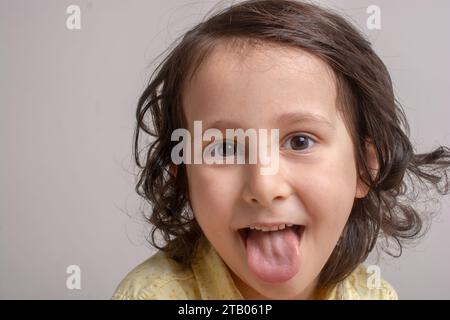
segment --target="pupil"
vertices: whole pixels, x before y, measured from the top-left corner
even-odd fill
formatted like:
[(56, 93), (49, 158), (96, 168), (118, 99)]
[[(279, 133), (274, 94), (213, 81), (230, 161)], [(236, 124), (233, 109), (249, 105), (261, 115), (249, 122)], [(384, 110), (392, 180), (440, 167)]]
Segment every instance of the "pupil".
[[(234, 154), (234, 145), (232, 145), (229, 143), (223, 143), (222, 148), (223, 146), (222, 153), (223, 155), (227, 155)], [(230, 153), (231, 152), (233, 153)]]
[(307, 139), (303, 136), (297, 136), (291, 140), (291, 147), (295, 149), (301, 149), (301, 148), (306, 146), (307, 144)]

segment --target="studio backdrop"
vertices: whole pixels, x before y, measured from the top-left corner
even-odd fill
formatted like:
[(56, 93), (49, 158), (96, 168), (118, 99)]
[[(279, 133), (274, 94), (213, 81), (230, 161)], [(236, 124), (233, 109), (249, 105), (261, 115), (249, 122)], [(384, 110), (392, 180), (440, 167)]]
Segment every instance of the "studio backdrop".
[[(164, 52), (176, 39), (208, 14), (238, 1), (136, 0), (0, 0), (0, 299), (109, 299), (120, 281), (132, 268), (156, 252), (146, 241), (150, 228), (142, 217), (142, 211), (151, 210), (135, 192), (137, 169), (133, 161), (132, 146), (137, 101), (151, 73), (164, 56)], [(411, 127), (411, 140), (419, 152), (427, 152), (441, 145), (450, 145), (450, 39), (448, 35), (450, 28), (450, 2), (446, 0), (419, 1), (355, 0), (316, 1), (316, 3), (335, 10), (349, 19), (367, 36), (390, 72), (398, 101), (402, 104)], [(400, 299), (450, 299), (450, 202), (448, 196), (437, 200), (433, 209), (438, 212), (426, 237), (415, 247), (405, 250), (400, 260), (373, 251), (366, 264), (378, 266), (383, 278), (389, 281), (398, 292)]]

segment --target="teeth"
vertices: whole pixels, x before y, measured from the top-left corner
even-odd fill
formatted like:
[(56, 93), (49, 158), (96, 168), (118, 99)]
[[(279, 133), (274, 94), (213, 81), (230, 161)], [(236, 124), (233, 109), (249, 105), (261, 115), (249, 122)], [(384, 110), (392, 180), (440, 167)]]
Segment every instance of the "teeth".
[(253, 226), (250, 227), (251, 230), (256, 230), (265, 232), (272, 231), (282, 230), (286, 228), (287, 227), (291, 227), (294, 225), (292, 224), (279, 224), (281, 225), (271, 227), (267, 227)]

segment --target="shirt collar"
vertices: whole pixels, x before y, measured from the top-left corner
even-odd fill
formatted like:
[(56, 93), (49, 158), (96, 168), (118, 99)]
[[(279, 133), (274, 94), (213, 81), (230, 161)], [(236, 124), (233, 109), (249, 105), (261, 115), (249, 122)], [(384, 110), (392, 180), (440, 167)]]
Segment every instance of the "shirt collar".
[[(217, 300), (244, 300), (243, 296), (237, 288), (226, 265), (205, 236), (201, 236), (195, 252), (193, 261), (191, 265), (195, 277), (197, 282), (202, 300), (214, 299)], [(356, 299), (360, 298), (356, 293), (351, 297), (347, 296), (345, 286), (349, 284), (344, 281), (326, 290), (322, 290), (321, 299), (328, 300), (335, 300)]]
[(191, 266), (199, 287), (201, 298), (205, 300), (212, 299), (220, 300), (225, 299), (234, 300), (236, 299), (243, 300), (243, 296), (236, 287), (228, 269), (223, 261), (209, 242), (203, 235), (199, 240), (199, 242)]

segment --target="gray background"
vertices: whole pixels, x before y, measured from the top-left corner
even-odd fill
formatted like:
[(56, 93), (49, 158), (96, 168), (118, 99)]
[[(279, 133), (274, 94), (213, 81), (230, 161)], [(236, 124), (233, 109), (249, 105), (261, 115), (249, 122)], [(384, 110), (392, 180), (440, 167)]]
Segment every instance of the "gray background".
[[(218, 1), (80, 0), (71, 1), (51, 0), (40, 1), (0, 0), (0, 298), (15, 298), (108, 299), (126, 273), (154, 252), (145, 242), (146, 225), (140, 219), (139, 208), (145, 208), (134, 192), (135, 170), (132, 159), (132, 139), (135, 107), (139, 95), (144, 88), (153, 66), (149, 63), (177, 37), (200, 20)], [(317, 2), (337, 9), (351, 19), (369, 36), (375, 48), (390, 70), (398, 98), (403, 104), (411, 126), (411, 137), (417, 151), (424, 152), (440, 145), (450, 145), (449, 111), (450, 93), (450, 38), (449, 1), (384, 1), (338, 0)], [(440, 213), (426, 238), (414, 249), (407, 250), (400, 259), (382, 258), (380, 262), (382, 276), (392, 283), (402, 298), (450, 298), (450, 259), (449, 254), (450, 200), (446, 197), (441, 202)], [(366, 25), (366, 8), (373, 3), (381, 7), (382, 30), (367, 30)], [(72, 3), (81, 7), (81, 30), (70, 31), (66, 27), (66, 9)], [(66, 267), (73, 264), (81, 266), (81, 290), (67, 290), (66, 285)], [(223, 8), (232, 1), (224, 1), (218, 7)]]

